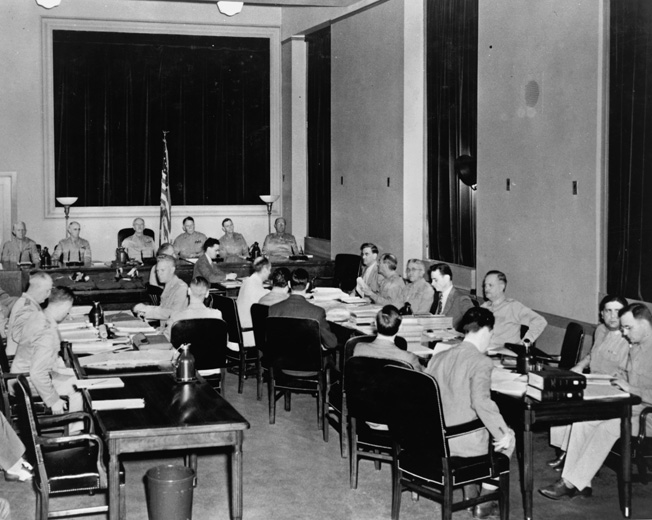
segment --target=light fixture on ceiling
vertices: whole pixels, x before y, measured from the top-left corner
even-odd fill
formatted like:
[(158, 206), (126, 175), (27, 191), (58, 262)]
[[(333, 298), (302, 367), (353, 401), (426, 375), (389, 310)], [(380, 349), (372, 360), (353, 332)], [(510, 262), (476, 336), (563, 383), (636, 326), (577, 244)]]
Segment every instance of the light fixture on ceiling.
[(221, 13), (227, 16), (233, 16), (240, 13), (242, 10), (244, 2), (236, 1), (230, 1), (222, 0), (217, 2), (217, 7)]
[(59, 6), (61, 4), (61, 0), (36, 0), (36, 3), (40, 6), (44, 8), (49, 9)]

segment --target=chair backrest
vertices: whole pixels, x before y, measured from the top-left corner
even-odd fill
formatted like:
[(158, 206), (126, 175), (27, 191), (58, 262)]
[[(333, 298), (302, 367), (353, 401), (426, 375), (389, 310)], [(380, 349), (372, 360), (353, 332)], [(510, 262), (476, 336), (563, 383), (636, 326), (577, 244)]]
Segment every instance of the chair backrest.
[[(120, 247), (124, 239), (134, 234), (134, 230), (132, 226), (128, 228), (124, 228), (119, 230), (117, 236), (117, 243), (118, 247)], [(155, 240), (155, 232), (151, 229), (145, 227), (143, 233), (148, 236)]]
[(222, 319), (227, 323), (228, 337), (229, 341), (236, 343), (243, 349), (243, 339), (239, 316), (237, 308), (236, 301), (230, 297), (213, 294), (212, 308), (218, 309), (222, 314)]
[(16, 399), (16, 406), (18, 427), (21, 439), (26, 449), (26, 458), (34, 467), (38, 467), (38, 471), (33, 472), (36, 480), (37, 487), (41, 487), (43, 481), (47, 480), (40, 446), (36, 441), (37, 436), (40, 436), (41, 432), (39, 424), (35, 418), (36, 412), (28, 381), (24, 374), (17, 376), (14, 388)]
[(576, 365), (579, 361), (583, 344), (584, 336), (584, 331), (582, 326), (575, 322), (570, 322), (567, 326), (562, 344), (560, 361), (558, 367), (564, 369), (569, 369)]
[(150, 299), (151, 304), (156, 306), (160, 305), (160, 298), (164, 289), (161, 287), (150, 284), (147, 284), (147, 289), (148, 295)]
[(195, 359), (195, 369), (204, 370), (226, 367), (227, 341), (227, 325), (223, 320), (215, 318), (183, 319), (174, 323), (171, 330), (171, 342), (174, 348), (179, 348), (182, 344), (189, 343), (191, 352)]
[(357, 255), (343, 253), (335, 255), (334, 276), (338, 284), (341, 289), (348, 292), (354, 288), (356, 284), (356, 280), (359, 275), (361, 263), (361, 257)]
[(0, 369), (5, 373), (10, 373), (10, 366), (8, 358), (6, 351), (6, 338), (0, 335)]
[(266, 317), (266, 336), (265, 347), (263, 351), (266, 366), (272, 366), (277, 369), (299, 371), (320, 371), (323, 367), (323, 360), (319, 324), (317, 320), (304, 318), (282, 317)]
[(265, 337), (266, 333), (265, 328), (265, 321), (268, 316), (270, 306), (258, 303), (254, 303), (251, 307), (252, 324), (255, 342), (256, 347), (260, 350), (263, 350), (265, 345)]
[(385, 404), (389, 418), (388, 422), (391, 435), (394, 441), (400, 445), (402, 451), (407, 450), (418, 454), (419, 462), (425, 465), (432, 464), (439, 465), (442, 457), (448, 457), (450, 452), (445, 435), (445, 426), (439, 389), (436, 381), (431, 375), (410, 369), (390, 365), (383, 368), (384, 378), (392, 391), (388, 393)]
[(390, 365), (412, 369), (409, 363), (399, 360), (355, 356), (348, 359), (345, 363), (344, 386), (347, 404), (347, 410), (349, 415), (358, 419), (386, 425), (389, 421), (388, 410), (386, 404), (393, 389), (388, 383), (384, 376), (384, 367)]

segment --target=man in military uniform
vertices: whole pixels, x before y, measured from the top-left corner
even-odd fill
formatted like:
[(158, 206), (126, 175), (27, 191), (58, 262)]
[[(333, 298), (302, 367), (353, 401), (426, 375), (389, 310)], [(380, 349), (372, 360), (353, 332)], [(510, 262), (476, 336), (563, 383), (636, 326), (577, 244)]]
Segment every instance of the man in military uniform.
[(90, 266), (92, 259), (90, 242), (80, 237), (81, 226), (78, 222), (74, 221), (68, 225), (68, 231), (70, 236), (60, 241), (55, 248), (53, 258), (64, 265), (68, 262), (83, 262), (85, 266)]
[(24, 222), (18, 222), (13, 224), (12, 229), (12, 238), (3, 244), (2, 251), (0, 255), (0, 259), (5, 269), (16, 269), (17, 265), (22, 262), (34, 264), (36, 268), (40, 268), (40, 256), (35, 242), (26, 236), (26, 226)]
[(203, 245), (208, 238), (203, 233), (195, 231), (195, 223), (193, 217), (189, 216), (183, 220), (183, 226), (184, 232), (175, 238), (173, 244), (175, 251), (180, 258), (199, 258), (203, 253)]
[(127, 254), (130, 259), (139, 260), (146, 258), (154, 258), (156, 246), (154, 240), (150, 237), (144, 234), (145, 226), (144, 218), (136, 217), (133, 222), (134, 234), (128, 237), (123, 240), (121, 246), (125, 248)]
[(276, 233), (272, 233), (267, 236), (264, 242), (262, 250), (263, 255), (288, 258), (291, 255), (298, 253), (298, 247), (294, 236), (288, 233), (285, 233), (286, 221), (284, 218), (280, 217), (276, 219), (274, 226), (276, 230)]

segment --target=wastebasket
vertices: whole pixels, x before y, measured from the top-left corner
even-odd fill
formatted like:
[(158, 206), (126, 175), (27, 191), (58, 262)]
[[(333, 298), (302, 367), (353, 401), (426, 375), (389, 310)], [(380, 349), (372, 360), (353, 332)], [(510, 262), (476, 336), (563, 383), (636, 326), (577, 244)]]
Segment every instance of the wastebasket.
[(145, 476), (149, 520), (192, 520), (192, 509), (193, 489), (196, 485), (196, 479), (194, 470), (188, 467), (172, 465), (163, 465), (149, 469)]

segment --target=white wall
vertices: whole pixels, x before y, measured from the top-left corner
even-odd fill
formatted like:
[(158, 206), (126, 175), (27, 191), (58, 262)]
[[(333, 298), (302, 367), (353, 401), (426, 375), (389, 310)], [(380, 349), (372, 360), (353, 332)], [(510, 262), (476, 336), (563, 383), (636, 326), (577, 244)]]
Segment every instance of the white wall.
[[(1, 0), (0, 5), (0, 62), (3, 66), (0, 83), (0, 171), (17, 171), (17, 218), (26, 222), (29, 236), (41, 244), (51, 246), (64, 236), (63, 211), (59, 209), (56, 218), (45, 218), (44, 165), (44, 121), (41, 20), (45, 17), (81, 19), (155, 22), (169, 24), (170, 31), (188, 24), (202, 24), (209, 28), (219, 25), (281, 26), (281, 8), (247, 6), (240, 15), (230, 18), (220, 14), (214, 3), (183, 3), (148, 1), (139, 2), (120, 0), (64, 0), (59, 8), (46, 10), (29, 0)], [(143, 214), (149, 227), (158, 230), (158, 208), (153, 207), (118, 216), (81, 219), (83, 236), (91, 241), (95, 259), (112, 259), (115, 254), (117, 229), (130, 226), (135, 214)], [(267, 233), (267, 218), (262, 205), (249, 215), (234, 216), (236, 230), (244, 234), (249, 243), (262, 240)], [(229, 210), (220, 210), (211, 215), (196, 218), (197, 229), (210, 236), (221, 237), (221, 220), (229, 214)], [(181, 222), (188, 211), (179, 211), (172, 207), (173, 236), (181, 232)], [(283, 204), (276, 204), (276, 213), (281, 210)], [(72, 207), (71, 217), (75, 218), (76, 208)]]

